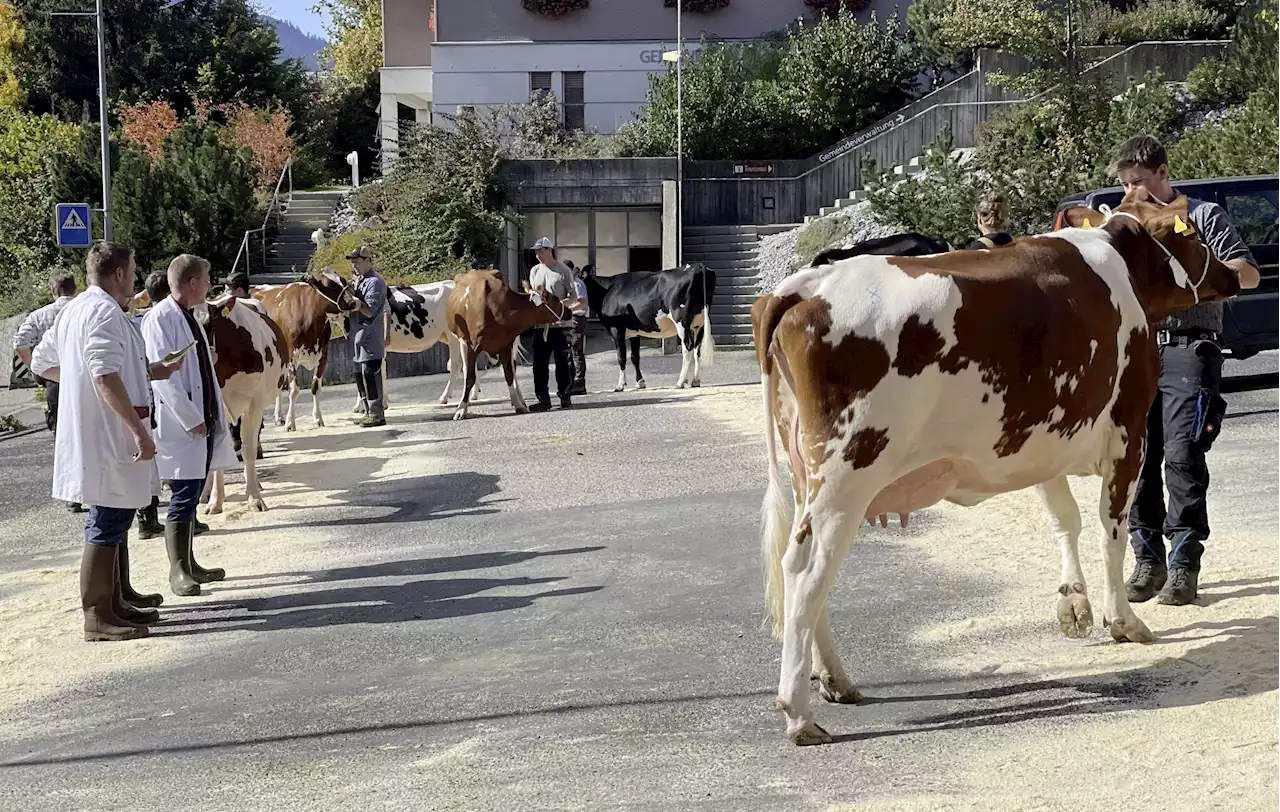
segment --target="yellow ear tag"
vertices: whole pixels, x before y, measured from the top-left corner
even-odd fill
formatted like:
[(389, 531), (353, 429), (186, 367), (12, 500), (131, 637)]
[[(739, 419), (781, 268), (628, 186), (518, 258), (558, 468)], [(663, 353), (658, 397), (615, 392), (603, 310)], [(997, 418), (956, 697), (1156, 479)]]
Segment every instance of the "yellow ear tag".
[(229, 318), (231, 307), (227, 305), (227, 307), (222, 308), (222, 313), (223, 317)]
[(1089, 219), (1086, 216), (1083, 220), (1082, 229), (1089, 229), (1093, 228), (1093, 227)]
[(1180, 215), (1175, 215), (1175, 233), (1182, 235), (1189, 236), (1195, 234), (1194, 229), (1181, 219)]

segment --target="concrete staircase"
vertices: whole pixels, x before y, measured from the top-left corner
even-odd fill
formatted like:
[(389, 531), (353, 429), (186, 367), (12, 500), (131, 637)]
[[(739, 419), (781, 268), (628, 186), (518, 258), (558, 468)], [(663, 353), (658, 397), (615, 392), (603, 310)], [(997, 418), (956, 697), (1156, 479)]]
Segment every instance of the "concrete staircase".
[[(870, 193), (864, 188), (850, 191), (847, 197), (837, 199), (832, 206), (821, 207), (817, 215), (806, 215), (803, 222), (807, 224), (820, 217), (827, 216), (847, 207), (866, 199)], [(894, 166), (888, 177), (900, 180), (920, 174), (925, 168), (926, 156), (917, 156), (910, 159), (906, 164)], [(972, 148), (960, 148), (952, 150), (951, 157), (963, 165), (971, 160), (976, 150)]]
[(306, 272), (307, 265), (315, 249), (310, 237), (317, 227), (326, 229), (342, 195), (344, 190), (294, 193), (290, 202), (285, 206), (276, 238), (267, 248), (265, 273), (254, 274), (253, 283), (258, 284), (282, 284), (295, 281)]
[(734, 346), (746, 348), (753, 346), (751, 307), (757, 295), (756, 285), (759, 277), (756, 261), (756, 251), (760, 227), (748, 225), (725, 226), (685, 227), (683, 231), (683, 258), (685, 263), (701, 263), (716, 273), (716, 286), (711, 307), (713, 335), (717, 346)]

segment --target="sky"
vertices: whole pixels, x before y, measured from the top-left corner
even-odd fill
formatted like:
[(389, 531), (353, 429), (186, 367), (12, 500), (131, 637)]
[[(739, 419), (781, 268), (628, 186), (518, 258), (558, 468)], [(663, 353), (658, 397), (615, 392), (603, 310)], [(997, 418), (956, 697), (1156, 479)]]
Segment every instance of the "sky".
[(273, 17), (291, 22), (306, 33), (321, 37), (325, 36), (322, 19), (311, 10), (315, 0), (256, 0), (256, 4), (265, 12)]

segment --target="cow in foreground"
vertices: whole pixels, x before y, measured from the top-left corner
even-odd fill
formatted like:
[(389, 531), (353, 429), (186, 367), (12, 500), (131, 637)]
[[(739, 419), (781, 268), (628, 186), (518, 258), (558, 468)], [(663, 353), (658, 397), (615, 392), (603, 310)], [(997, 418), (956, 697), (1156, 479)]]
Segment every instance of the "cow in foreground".
[[(945, 500), (969, 507), (997, 494), (1036, 486), (1049, 511), (1063, 566), (1056, 617), (1069, 638), (1090, 634), (1093, 615), (1076, 549), (1082, 522), (1066, 476), (1099, 475), (1103, 559), (1102, 622), (1116, 641), (1150, 642), (1155, 638), (1125, 600), (1122, 569), (1129, 507), (1145, 449), (1147, 414), (1156, 392), (1159, 357), (1148, 324), (1200, 301), (1219, 301), (1239, 291), (1239, 279), (1186, 228), (1186, 198), (1158, 208), (1140, 190), (1110, 214), (1077, 210), (1075, 221), (1096, 224), (1024, 239), (994, 251), (958, 252), (923, 258), (860, 257), (798, 272), (754, 304), (753, 323), (762, 377), (770, 482), (762, 512), (767, 605), (783, 649), (777, 708), (785, 714), (789, 739), (800, 745), (831, 741), (809, 708), (809, 679), (816, 674), (821, 696), (829, 702), (853, 703), (862, 698), (842, 667), (828, 624), (826, 602), (837, 571), (863, 521), (898, 513), (904, 525), (909, 514)], [(789, 482), (779, 463), (779, 442), (790, 469)]]
[(526, 330), (564, 320), (569, 317), (569, 306), (543, 291), (534, 291), (533, 298), (516, 293), (503, 281), (500, 270), (471, 270), (455, 277), (455, 285), (447, 300), (446, 315), (448, 329), (459, 339), (462, 366), (465, 371), (465, 383), (463, 396), (453, 416), (454, 421), (466, 418), (476, 382), (476, 361), (479, 353), (484, 352), (499, 359), (508, 385), (513, 408), (518, 415), (529, 411), (521, 393), (515, 375), (515, 348), (518, 337)]
[(588, 274), (586, 281), (590, 309), (614, 340), (618, 355), (619, 379), (614, 391), (624, 391), (626, 384), (626, 349), (629, 340), (637, 390), (646, 388), (639, 361), (639, 337), (662, 339), (675, 336), (681, 341), (682, 365), (676, 388), (701, 386), (701, 365), (712, 366), (714, 358), (714, 341), (711, 331), (710, 307), (715, 287), (715, 273), (699, 263), (656, 273), (634, 272), (617, 275), (606, 285), (593, 274)]
[[(216, 356), (215, 370), (230, 426), (240, 422), (247, 502), (253, 510), (266, 510), (256, 472), (259, 431), (266, 407), (281, 391), (290, 354), (288, 339), (278, 325), (261, 311), (259, 303), (238, 299), (229, 295), (197, 307), (197, 315), (203, 323)], [(224, 473), (218, 470), (211, 479), (212, 496), (207, 513), (222, 513), (225, 495)]]
[(275, 421), (287, 431), (296, 431), (295, 406), (300, 391), (298, 368), (306, 368), (312, 371), (313, 418), (317, 427), (324, 427), (319, 397), (322, 388), (332, 330), (329, 318), (353, 311), (357, 305), (348, 284), (331, 271), (317, 277), (309, 276), (305, 280), (284, 285), (254, 286), (250, 296), (262, 303), (269, 318), (277, 324), (286, 336), (291, 352), (286, 364), (286, 381), (289, 387), (289, 404), (287, 418), (282, 417), (280, 395), (276, 398)]

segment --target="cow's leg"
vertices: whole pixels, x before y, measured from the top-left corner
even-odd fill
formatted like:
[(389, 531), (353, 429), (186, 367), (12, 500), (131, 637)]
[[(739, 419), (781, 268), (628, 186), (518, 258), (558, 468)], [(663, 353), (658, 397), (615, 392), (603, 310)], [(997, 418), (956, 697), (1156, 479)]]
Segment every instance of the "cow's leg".
[(461, 343), (460, 351), (462, 366), (464, 373), (464, 387), (462, 397), (452, 419), (456, 421), (464, 419), (468, 416), (468, 409), (476, 379), (476, 372), (475, 365), (477, 353), (466, 343)]
[(638, 336), (630, 339), (630, 352), (636, 378), (636, 390), (642, 390), (646, 389), (646, 383), (642, 375), (640, 368), (640, 339)]
[(276, 392), (275, 405), (274, 420), (277, 426), (283, 426), (286, 422), (285, 416), (282, 410), (282, 401), (285, 391), (289, 389), (294, 374), (286, 370), (285, 375), (285, 384), (281, 389)]
[(509, 390), (512, 405), (517, 414), (529, 414), (529, 409), (524, 400), (519, 388), (511, 347), (499, 354), (499, 358)]
[(690, 348), (689, 349), (692, 365), (692, 378), (690, 384), (691, 387), (697, 388), (701, 387), (700, 366), (700, 352), (703, 336), (706, 331), (702, 328), (694, 328), (690, 327), (688, 330)]
[(296, 371), (291, 378), (289, 385), (289, 405), (285, 427), (285, 431), (291, 432), (296, 430), (296, 419), (295, 415), (296, 403), (300, 393), (299, 376)]
[(690, 358), (691, 354), (688, 347), (687, 333), (683, 325), (676, 323), (675, 325), (676, 335), (680, 345), (682, 357), (682, 362), (680, 374), (675, 387), (682, 389), (687, 387), (690, 373)]
[(1101, 539), (1104, 567), (1103, 623), (1117, 642), (1154, 642), (1155, 636), (1132, 609), (1125, 593), (1123, 567), (1128, 538), (1128, 513), (1141, 463), (1145, 436), (1140, 431), (1135, 433), (1131, 431), (1125, 460), (1118, 460), (1103, 471), (1103, 482), (1099, 511), (1103, 531)]
[(623, 392), (626, 386), (626, 365), (627, 355), (626, 351), (627, 345), (625, 330), (620, 328), (616, 329), (610, 328), (609, 332), (614, 341), (618, 357), (619, 371), (619, 377), (614, 392)]
[(1078, 555), (1078, 541), (1082, 527), (1080, 513), (1066, 477), (1060, 476), (1041, 485), (1037, 489), (1049, 512), (1052, 532), (1059, 544), (1061, 556), (1061, 577), (1057, 615), (1061, 630), (1068, 638), (1085, 638), (1092, 632), (1093, 616)]
[(225, 495), (225, 482), (223, 470), (213, 471), (211, 476), (207, 478), (207, 485), (212, 491), (208, 505), (206, 509), (206, 514), (220, 514), (223, 510)]
[(832, 703), (851, 704), (860, 701), (863, 697), (846, 673), (841, 662), (836, 645), (830, 631), (827, 608), (824, 602), (814, 628), (812, 658), (812, 673), (819, 681), (819, 694), (825, 700)]
[(460, 341), (451, 333), (447, 333), (443, 336), (447, 344), (448, 354), (447, 368), (448, 378), (446, 386), (439, 400), (440, 405), (446, 405), (451, 398), (456, 376), (462, 371), (459, 347)]
[(387, 375), (387, 362), (388, 354), (384, 352), (381, 368), (382, 397), (381, 398), (384, 411), (389, 405), (389, 398), (387, 382), (389, 379)]
[(252, 510), (263, 511), (267, 509), (261, 494), (261, 489), (256, 470), (258, 443), (258, 430), (261, 426), (264, 409), (260, 401), (256, 398), (242, 417), (243, 431), (247, 431), (243, 439), (244, 451), (243, 457), (246, 491), (246, 502)]
[(323, 384), (323, 378), (327, 362), (327, 353), (321, 356), (314, 373), (310, 388), (311, 393), (313, 397), (313, 419), (316, 427), (324, 427), (324, 423), (320, 406), (320, 394)]

